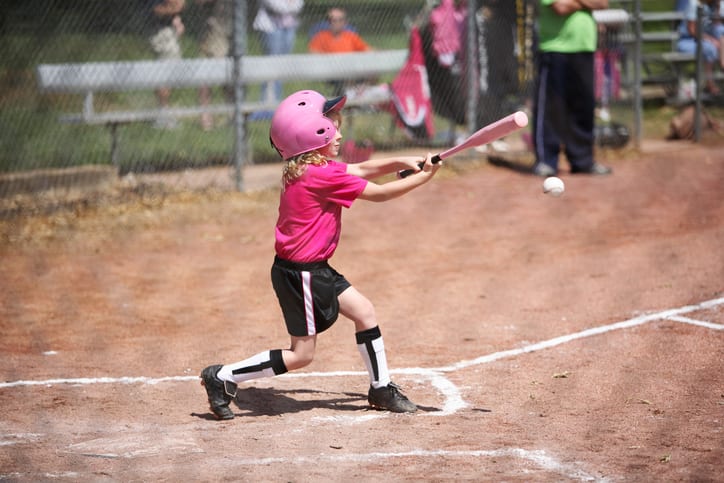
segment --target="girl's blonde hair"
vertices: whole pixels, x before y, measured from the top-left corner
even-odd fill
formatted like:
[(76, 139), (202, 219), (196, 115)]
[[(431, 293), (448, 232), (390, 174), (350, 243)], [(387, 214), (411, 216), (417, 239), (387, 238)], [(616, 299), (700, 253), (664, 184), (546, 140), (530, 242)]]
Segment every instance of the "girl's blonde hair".
[(285, 186), (294, 182), (305, 172), (307, 165), (324, 166), (327, 162), (326, 158), (316, 150), (314, 151), (306, 152), (291, 158), (287, 161), (283, 169), (282, 184)]

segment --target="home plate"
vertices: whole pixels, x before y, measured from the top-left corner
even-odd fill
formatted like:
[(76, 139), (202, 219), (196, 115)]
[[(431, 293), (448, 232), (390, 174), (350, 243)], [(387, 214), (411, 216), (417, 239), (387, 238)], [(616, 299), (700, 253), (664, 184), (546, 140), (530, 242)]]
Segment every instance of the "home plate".
[(66, 452), (92, 457), (107, 458), (131, 458), (151, 456), (163, 454), (181, 454), (202, 453), (203, 451), (195, 442), (173, 437), (166, 437), (157, 434), (152, 436), (135, 433), (117, 437), (99, 438), (67, 446)]

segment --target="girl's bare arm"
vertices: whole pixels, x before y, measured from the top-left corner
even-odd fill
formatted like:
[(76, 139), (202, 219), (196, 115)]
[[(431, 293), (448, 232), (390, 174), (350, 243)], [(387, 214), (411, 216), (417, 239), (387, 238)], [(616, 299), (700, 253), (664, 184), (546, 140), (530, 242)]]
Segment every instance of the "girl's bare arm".
[(416, 171), (419, 170), (418, 163), (424, 161), (425, 157), (415, 156), (404, 156), (400, 157), (373, 159), (354, 164), (349, 164), (347, 168), (347, 172), (365, 179), (373, 179), (389, 173), (394, 173), (400, 170), (412, 168)]
[[(358, 198), (370, 201), (379, 202), (385, 201), (396, 198), (405, 194), (417, 187), (429, 181), (435, 174), (441, 165), (441, 163), (435, 164), (431, 162), (432, 155), (428, 153), (423, 169), (413, 175), (401, 179), (397, 179), (384, 184), (377, 184), (373, 182), (369, 182), (362, 193)], [(415, 170), (420, 168), (414, 163)], [(410, 158), (415, 159), (419, 161), (419, 158)], [(410, 167), (408, 164), (403, 166)]]

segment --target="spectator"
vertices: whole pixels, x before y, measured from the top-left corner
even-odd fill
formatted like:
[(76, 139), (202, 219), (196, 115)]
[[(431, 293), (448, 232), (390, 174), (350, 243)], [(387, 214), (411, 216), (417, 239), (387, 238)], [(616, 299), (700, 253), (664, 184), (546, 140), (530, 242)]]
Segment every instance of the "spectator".
[[(308, 33), (308, 39), (312, 38), (321, 31), (325, 30), (329, 30), (331, 24), (326, 16), (324, 19), (314, 24), (309, 28)], [(357, 32), (357, 30), (354, 26), (347, 22), (345, 29), (353, 32)]]
[[(153, 0), (151, 6), (152, 32), (149, 40), (152, 49), (159, 60), (181, 59), (181, 51), (178, 39), (184, 32), (185, 28), (180, 15), (185, 6), (185, 0)], [(159, 104), (162, 109), (168, 109), (170, 97), (170, 88), (163, 87), (156, 91)], [(164, 115), (155, 122), (155, 127), (168, 129), (176, 127), (176, 120)]]
[(724, 3), (719, 0), (690, 0), (683, 2), (679, 2), (679, 7), (686, 15), (679, 28), (680, 37), (677, 43), (677, 51), (692, 54), (696, 53), (696, 33), (697, 8), (700, 4), (703, 8), (701, 39), (702, 37), (702, 51), (706, 80), (706, 91), (713, 95), (720, 95), (720, 90), (716, 84), (713, 73), (715, 64), (718, 63), (720, 68), (724, 70), (724, 26), (721, 22), (720, 16)]
[[(332, 53), (361, 52), (371, 50), (370, 46), (362, 39), (360, 35), (348, 27), (346, 12), (342, 8), (336, 7), (329, 10), (327, 16), (327, 20), (330, 28), (321, 30), (314, 35), (309, 41), (308, 50), (313, 53)], [(343, 80), (331, 81), (334, 96), (344, 95), (344, 91), (347, 86)]]
[(309, 51), (316, 53), (339, 53), (371, 50), (370, 46), (361, 38), (361, 36), (348, 26), (346, 12), (341, 8), (336, 7), (329, 10), (327, 16), (328, 28), (319, 31), (309, 40)]
[[(282, 55), (291, 53), (294, 47), (299, 20), (299, 15), (304, 5), (304, 0), (260, 0), (258, 10), (253, 23), (254, 30), (260, 32), (262, 47), (266, 55)], [(262, 86), (262, 101), (279, 101), (282, 97), (282, 83), (278, 81), (266, 83)]]
[(594, 87), (594, 54), (597, 44), (597, 25), (590, 11), (608, 8), (608, 0), (540, 0), (539, 22), (538, 67), (532, 128), (536, 161), (533, 167), (533, 174), (540, 176), (552, 176), (558, 173), (558, 159), (563, 144), (572, 173), (603, 175), (611, 174), (612, 170), (594, 160), (594, 114), (596, 105)]
[[(205, 27), (206, 28), (201, 41), (200, 49), (203, 56), (209, 58), (220, 58), (227, 57), (230, 52), (230, 42), (232, 34), (233, 8), (232, 0), (195, 0), (198, 5), (206, 6), (210, 8), (210, 14), (207, 18)], [(206, 86), (202, 86), (199, 90), (199, 102), (202, 107), (209, 106), (212, 96), (211, 89)], [(213, 128), (213, 116), (209, 112), (201, 114), (201, 125), (203, 130), (207, 131)], [(226, 88), (226, 93), (228, 97), (228, 88)]]

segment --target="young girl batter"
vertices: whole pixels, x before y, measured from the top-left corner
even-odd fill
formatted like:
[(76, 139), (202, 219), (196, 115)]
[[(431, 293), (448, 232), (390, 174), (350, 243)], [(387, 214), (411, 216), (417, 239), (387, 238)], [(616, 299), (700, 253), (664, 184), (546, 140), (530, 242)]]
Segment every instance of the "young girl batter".
[[(376, 159), (349, 165), (335, 161), (340, 149), (342, 117), (340, 111), (346, 101), (345, 96), (328, 101), (318, 92), (307, 90), (297, 92), (282, 101), (272, 118), (270, 137), (272, 144), (286, 162), (284, 169), (275, 244), (276, 255), (271, 271), (272, 283), (280, 304), (291, 341), (290, 348), (267, 350), (237, 363), (207, 366), (201, 373), (201, 383), (205, 386), (211, 410), (218, 419), (232, 419), (234, 415), (229, 406), (236, 393), (238, 383), (261, 377), (270, 377), (307, 366), (313, 361), (317, 335), (332, 326), (340, 313), (355, 323), (356, 342), (370, 377), (368, 401), (372, 407), (395, 412), (414, 412), (418, 408), (405, 397), (390, 379), (383, 341), (372, 303), (327, 263), (335, 252), (340, 236), (342, 207), (349, 208), (356, 199), (380, 202), (398, 197), (427, 182), (434, 176), (441, 164), (431, 164), (431, 156)], [(368, 180), (409, 168), (416, 170), (415, 174), (380, 185)], [(424, 168), (420, 169), (418, 163), (425, 160)]]

